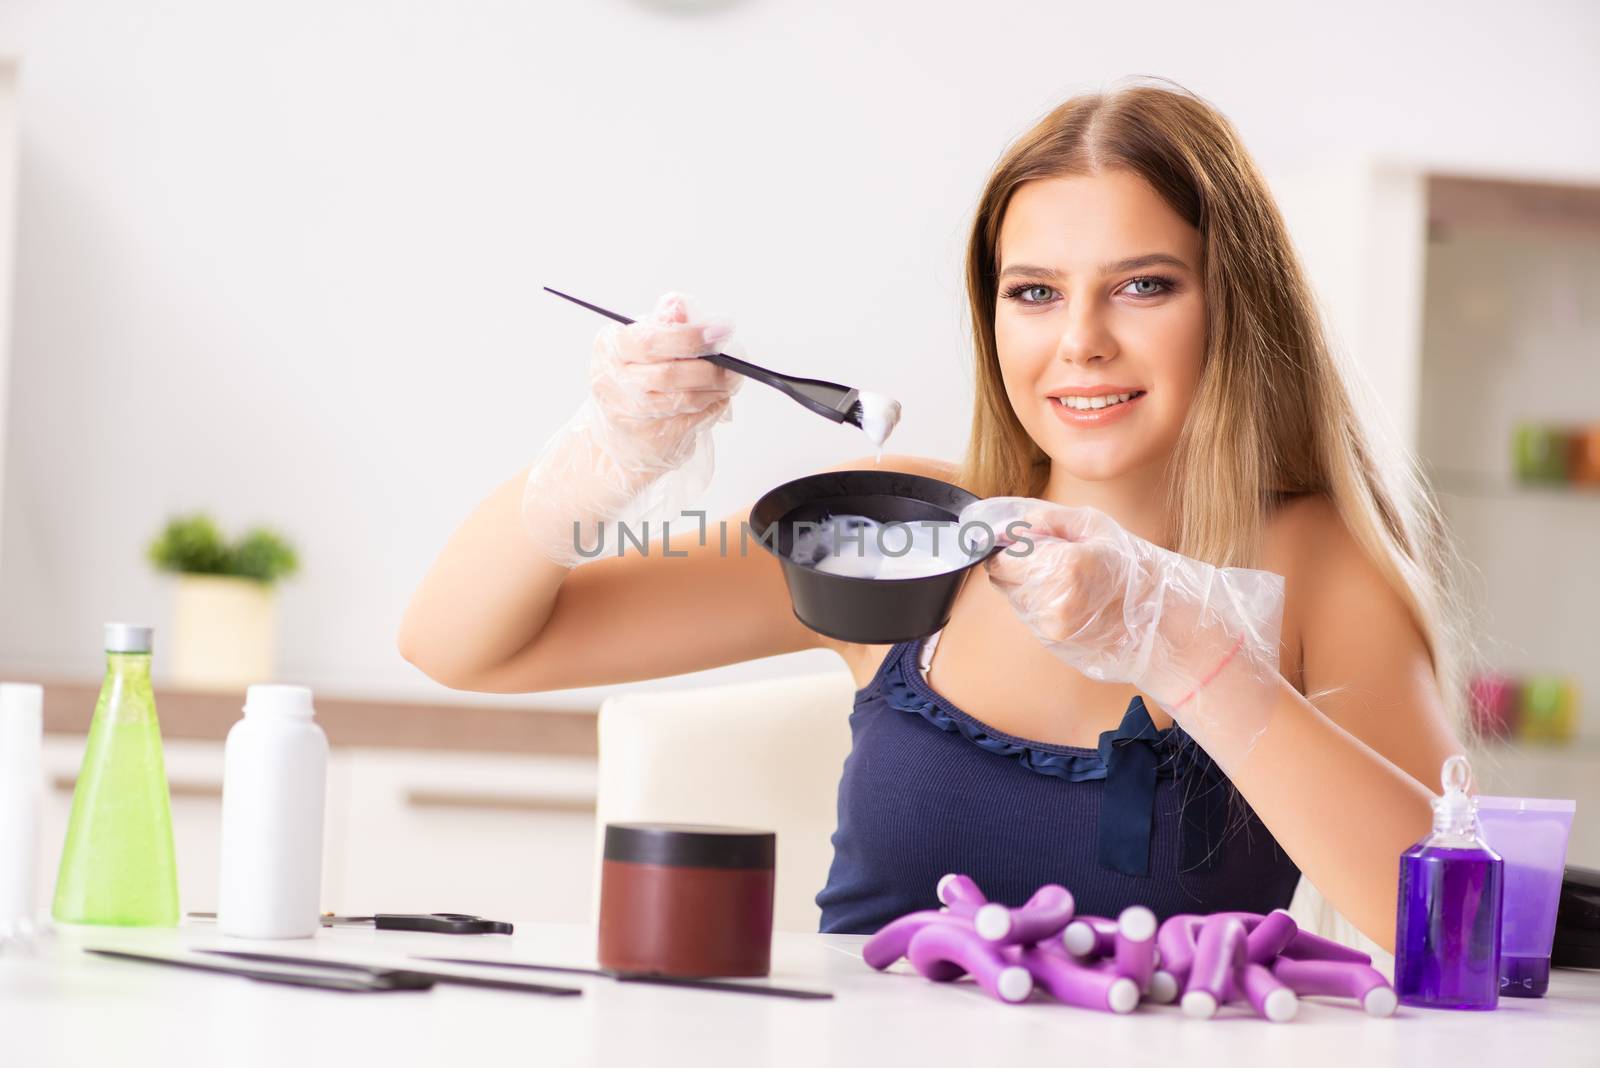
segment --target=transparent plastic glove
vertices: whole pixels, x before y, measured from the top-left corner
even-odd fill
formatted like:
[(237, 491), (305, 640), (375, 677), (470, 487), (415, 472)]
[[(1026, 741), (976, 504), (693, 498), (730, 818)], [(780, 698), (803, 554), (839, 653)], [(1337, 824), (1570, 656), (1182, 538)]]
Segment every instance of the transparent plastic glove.
[[(991, 583), (1006, 593), (1015, 612), (1053, 653), (1096, 681), (1131, 683), (1172, 717), (1225, 769), (1245, 754), (1266, 725), (1276, 691), (1284, 591), (1283, 577), (1266, 571), (1217, 567), (1161, 548), (1120, 528), (1110, 517), (1093, 508), (1064, 506), (1029, 498), (991, 498), (971, 504), (961, 515), (961, 524), (984, 523), (1007, 548), (985, 563)], [(1007, 528), (1021, 520), (1028, 529), (1011, 528), (1017, 537), (1007, 537)]]
[(642, 540), (644, 522), (674, 518), (708, 486), (713, 467), (712, 427), (731, 418), (731, 399), (744, 379), (696, 356), (726, 350), (731, 324), (693, 317), (687, 296), (670, 292), (660, 299), (651, 317), (630, 325), (614, 324), (602, 328), (595, 338), (590, 367), (590, 394), (573, 416), (548, 440), (526, 479), (521, 508), (523, 525), (541, 555), (565, 567), (615, 552), (620, 528), (627, 525)]

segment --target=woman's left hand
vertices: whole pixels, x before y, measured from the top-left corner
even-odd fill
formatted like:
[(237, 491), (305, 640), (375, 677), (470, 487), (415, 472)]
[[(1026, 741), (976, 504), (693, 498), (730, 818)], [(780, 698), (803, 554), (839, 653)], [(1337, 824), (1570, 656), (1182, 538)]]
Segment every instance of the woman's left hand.
[[(1015, 497), (980, 500), (962, 512), (961, 524), (982, 523), (1011, 545), (984, 565), (992, 585), (1006, 594), (1014, 611), (1053, 653), (1094, 680), (1132, 683), (1198, 737), (1217, 710), (1199, 696), (1225, 673), (1236, 692), (1241, 681), (1276, 681), (1283, 605), (1283, 578), (1266, 571), (1218, 567), (1177, 554), (1129, 533), (1097, 509)], [(1238, 708), (1228, 713), (1236, 722), (1249, 713)]]

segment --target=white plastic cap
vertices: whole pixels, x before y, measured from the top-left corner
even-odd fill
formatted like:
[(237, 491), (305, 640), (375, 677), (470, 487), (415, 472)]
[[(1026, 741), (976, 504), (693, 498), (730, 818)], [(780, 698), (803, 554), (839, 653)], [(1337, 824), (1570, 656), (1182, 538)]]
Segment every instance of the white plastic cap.
[(1444, 762), (1441, 774), (1443, 794), (1433, 801), (1434, 830), (1441, 833), (1475, 834), (1477, 805), (1467, 791), (1471, 783), (1470, 765), (1465, 757), (1458, 754), (1450, 757)]
[(26, 746), (36, 754), (41, 743), (43, 690), (40, 685), (19, 683), (0, 683), (0, 758), (14, 746)]
[(270, 684), (256, 684), (248, 687), (246, 701), (243, 711), (247, 715), (262, 715), (272, 717), (312, 718), (315, 712), (311, 688), (294, 685)]
[(1148, 942), (1157, 935), (1157, 922), (1154, 913), (1145, 906), (1128, 906), (1120, 913), (1118, 921), (1119, 930), (1123, 937), (1138, 943)]
[(1393, 989), (1387, 986), (1379, 986), (1368, 991), (1363, 1000), (1363, 1007), (1368, 1014), (1377, 1017), (1388, 1017), (1393, 1015), (1398, 1004), (1397, 997)]
[(1269, 992), (1263, 1002), (1263, 1014), (1268, 1021), (1275, 1023), (1285, 1023), (1291, 1021), (1296, 1016), (1298, 1008), (1298, 999), (1294, 992), (1285, 986)]
[(39, 684), (19, 683), (0, 683), (0, 718), (23, 717), (37, 721), (42, 719), (43, 688)]
[(1181, 1009), (1186, 1016), (1196, 1019), (1209, 1019), (1215, 1016), (1218, 1006), (1216, 998), (1208, 992), (1200, 990), (1190, 990), (1183, 995), (1181, 1001)]
[(998, 941), (1010, 934), (1012, 927), (1012, 919), (1009, 909), (999, 903), (989, 903), (980, 907), (974, 915), (974, 927), (980, 936), (990, 941)]
[(1139, 1002), (1140, 992), (1137, 983), (1132, 978), (1122, 977), (1114, 981), (1107, 992), (1107, 1006), (1113, 1013), (1122, 1014), (1132, 1012)]
[(1096, 938), (1093, 928), (1086, 921), (1074, 920), (1062, 932), (1062, 944), (1070, 954), (1080, 957), (1089, 955), (1094, 949)]
[(107, 623), (104, 627), (104, 648), (105, 652), (122, 653), (147, 654), (152, 652), (153, 642), (153, 627), (147, 625), (123, 623)]
[(1008, 1002), (1019, 1002), (1027, 999), (1032, 993), (1034, 982), (1032, 975), (1027, 969), (1019, 966), (1008, 966), (1001, 971), (996, 980), (996, 989), (1002, 999)]
[(1179, 986), (1176, 978), (1172, 973), (1162, 970), (1156, 970), (1152, 974), (1149, 986), (1149, 997), (1152, 1002), (1159, 1004), (1170, 1004), (1178, 1000), (1179, 992)]

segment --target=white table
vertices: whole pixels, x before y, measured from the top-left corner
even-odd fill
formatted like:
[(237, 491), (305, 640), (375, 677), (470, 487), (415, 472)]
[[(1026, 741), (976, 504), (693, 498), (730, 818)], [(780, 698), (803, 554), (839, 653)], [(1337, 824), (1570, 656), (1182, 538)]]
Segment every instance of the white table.
[(1145, 1007), (1124, 1017), (1067, 1007), (1042, 998), (1017, 1007), (996, 1003), (968, 984), (935, 985), (908, 971), (874, 972), (858, 958), (862, 937), (778, 934), (771, 982), (833, 990), (833, 1001), (796, 1001), (631, 984), (554, 973), (466, 970), (472, 973), (583, 987), (583, 997), (559, 999), (443, 985), (427, 992), (361, 995), (297, 989), (95, 957), (79, 951), (84, 944), (171, 953), (209, 945), (444, 969), (408, 960), (415, 953), (593, 965), (593, 929), (567, 925), (520, 924), (515, 938), (331, 929), (306, 942), (261, 943), (224, 939), (211, 926), (192, 923), (175, 931), (65, 930), (37, 941), (32, 953), (0, 956), (0, 1064), (33, 1067), (231, 1065), (307, 1068), (314, 1065), (628, 1065), (966, 1065), (1204, 1065), (1270, 1061), (1278, 1066), (1581, 1065), (1600, 1065), (1600, 973), (1557, 972), (1543, 1000), (1504, 999), (1494, 1013), (1401, 1010), (1391, 1019), (1370, 1019), (1348, 1003), (1307, 999), (1294, 1022), (1272, 1026), (1232, 1004), (1214, 1021), (1186, 1020), (1175, 1006)]

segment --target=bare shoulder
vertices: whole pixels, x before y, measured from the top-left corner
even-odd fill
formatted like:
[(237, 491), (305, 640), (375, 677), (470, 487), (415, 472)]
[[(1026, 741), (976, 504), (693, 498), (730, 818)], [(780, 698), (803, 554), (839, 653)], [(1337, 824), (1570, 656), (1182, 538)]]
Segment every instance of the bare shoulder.
[(1401, 600), (1367, 552), (1359, 543), (1331, 500), (1322, 494), (1301, 494), (1282, 503), (1266, 522), (1263, 550), (1263, 565), (1308, 589), (1327, 585), (1356, 583), (1370, 595), (1384, 590), (1398, 604)]
[(1366, 560), (1331, 500), (1320, 494), (1301, 494), (1282, 502), (1268, 518), (1264, 532), (1261, 567), (1285, 577), (1285, 608), (1283, 624), (1283, 674), (1303, 693), (1306, 689), (1304, 674), (1306, 635), (1319, 629), (1318, 622), (1331, 606), (1324, 594), (1327, 576), (1360, 568)]
[(1267, 520), (1264, 533), (1263, 561), (1271, 570), (1280, 570), (1270, 565), (1275, 562), (1293, 565), (1332, 549), (1354, 547), (1354, 541), (1331, 500), (1321, 494), (1308, 493), (1294, 496), (1279, 504)]
[(1403, 591), (1361, 544), (1330, 499), (1308, 494), (1285, 503), (1268, 523), (1263, 565), (1284, 575), (1286, 584), (1284, 635), (1287, 661), (1292, 660), (1296, 675), (1291, 675), (1286, 661), (1284, 674), (1329, 717), (1422, 782), (1431, 782), (1440, 762), (1456, 746), (1446, 704), (1438, 687), (1428, 641)]

